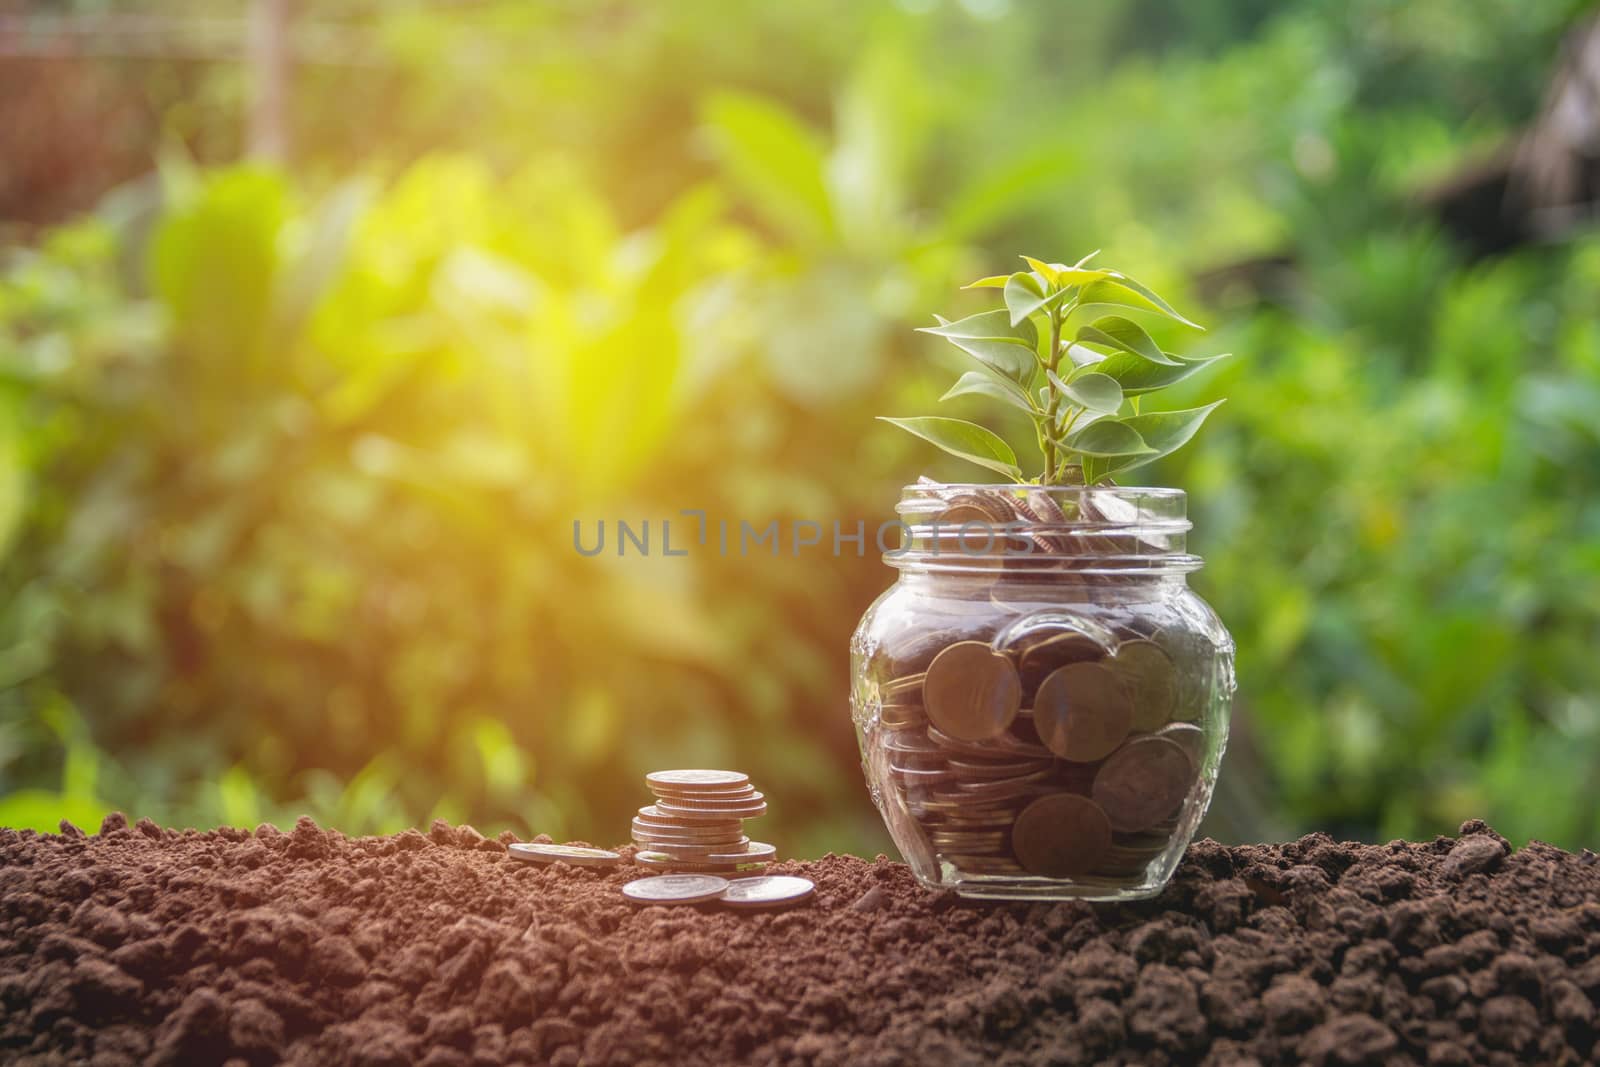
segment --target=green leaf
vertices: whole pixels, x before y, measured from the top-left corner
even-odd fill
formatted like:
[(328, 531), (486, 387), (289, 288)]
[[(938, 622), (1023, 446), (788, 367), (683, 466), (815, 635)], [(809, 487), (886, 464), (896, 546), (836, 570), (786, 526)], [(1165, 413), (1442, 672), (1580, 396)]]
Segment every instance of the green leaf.
[(1030, 315), (1042, 309), (1054, 299), (1059, 298), (1060, 293), (1052, 293), (1037, 276), (1029, 272), (1018, 272), (1011, 275), (1004, 289), (1004, 302), (1010, 313), (1010, 323), (1014, 326), (1028, 319)]
[(996, 275), (981, 278), (962, 287), (965, 290), (984, 288), (1004, 288), (1010, 279), (1011, 275)]
[(1129, 352), (1117, 352), (1095, 366), (1096, 371), (1114, 378), (1120, 383), (1124, 396), (1136, 396), (1162, 389), (1185, 379), (1203, 368), (1213, 360), (1223, 358), (1226, 354), (1198, 359), (1175, 357), (1174, 362), (1158, 364)]
[(713, 148), (726, 172), (758, 211), (775, 227), (798, 241), (818, 241), (833, 232), (833, 210), (826, 183), (825, 147), (820, 136), (791, 111), (761, 96), (724, 91), (709, 98), (702, 113)]
[(1066, 396), (1090, 411), (1112, 413), (1118, 410), (1122, 404), (1123, 394), (1120, 384), (1113, 377), (1094, 371), (1090, 371), (1076, 376), (1065, 383), (1062, 390)]
[(1038, 338), (1032, 323), (1025, 321), (1012, 325), (1005, 310), (997, 309), (952, 322), (941, 320), (939, 327), (923, 328), (919, 331), (943, 337), (985, 365), (1020, 383), (1028, 380), (1032, 376), (1036, 363), (1034, 351)]
[(1077, 342), (1099, 345), (1134, 354), (1152, 362), (1162, 364), (1176, 364), (1176, 360), (1166, 355), (1142, 327), (1126, 317), (1113, 315), (1100, 318), (1091, 324), (1080, 327), (1077, 333)]
[(1183, 446), (1193, 437), (1210, 413), (1224, 401), (1220, 400), (1203, 407), (1170, 412), (1155, 412), (1127, 417), (1122, 422), (1141, 436), (1152, 449), (1151, 453), (1111, 464), (1099, 473), (1097, 480), (1112, 476), (1170, 454)]
[(1029, 256), (1021, 256), (1035, 274), (1046, 282), (1052, 287), (1059, 287), (1057, 268), (1053, 265), (1044, 262)]
[(1154, 291), (1118, 271), (1106, 270), (1101, 272), (1102, 278), (1086, 288), (1080, 297), (1080, 305), (1105, 304), (1132, 307), (1137, 309), (1155, 311), (1195, 329), (1204, 329), (1178, 312)]
[(1092, 457), (1124, 457), (1152, 454), (1156, 451), (1145, 442), (1137, 430), (1127, 424), (1127, 420), (1102, 419), (1072, 433), (1061, 444), (1070, 451)]
[(940, 399), (941, 403), (959, 396), (977, 394), (1000, 400), (1031, 415), (1036, 415), (1037, 411), (1031, 403), (1028, 395), (1020, 386), (1010, 379), (982, 371), (966, 371)]
[(897, 426), (935, 445), (946, 452), (1005, 475), (1018, 482), (1023, 479), (1014, 452), (1006, 442), (987, 428), (961, 420), (939, 417), (892, 418), (880, 416), (880, 420)]
[(1076, 367), (1082, 367), (1094, 365), (1105, 361), (1108, 357), (1104, 354), (1082, 345), (1069, 343), (1064, 350), (1072, 364)]

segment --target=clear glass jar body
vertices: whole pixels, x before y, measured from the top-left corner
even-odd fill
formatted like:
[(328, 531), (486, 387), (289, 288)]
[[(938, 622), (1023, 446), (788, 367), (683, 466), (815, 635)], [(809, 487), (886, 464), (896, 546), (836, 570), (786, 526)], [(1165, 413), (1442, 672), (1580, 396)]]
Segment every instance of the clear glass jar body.
[(1232, 640), (1213, 611), (1187, 585), (1185, 576), (1202, 562), (1185, 551), (1185, 497), (1181, 491), (1160, 489), (946, 485), (907, 486), (899, 506), (905, 544), (884, 556), (900, 577), (866, 612), (852, 640), (852, 712), (870, 791), (899, 849), (920, 881), (973, 897), (1005, 899), (1130, 899), (1154, 895), (1167, 883), (1208, 806), (1226, 740), (1234, 684)]

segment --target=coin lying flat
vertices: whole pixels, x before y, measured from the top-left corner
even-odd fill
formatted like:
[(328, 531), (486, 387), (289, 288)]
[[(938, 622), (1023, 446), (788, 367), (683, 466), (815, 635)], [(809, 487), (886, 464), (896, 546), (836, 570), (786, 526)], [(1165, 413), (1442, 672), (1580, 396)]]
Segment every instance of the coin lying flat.
[(1070, 877), (1093, 870), (1112, 847), (1112, 826), (1106, 814), (1094, 801), (1073, 794), (1060, 793), (1035, 799), (1017, 818), (1012, 830), (1012, 850), (1018, 862), (1030, 873), (1050, 877)]
[(1176, 709), (1178, 691), (1177, 676), (1171, 657), (1154, 642), (1144, 639), (1122, 642), (1106, 663), (1122, 682), (1129, 694), (1133, 707), (1132, 729), (1141, 732), (1154, 731), (1168, 722)]
[(700, 791), (729, 789), (736, 790), (749, 786), (749, 776), (741, 772), (709, 769), (679, 769), (653, 772), (646, 775), (646, 782), (651, 788), (684, 789)]
[(731, 816), (741, 819), (756, 819), (766, 813), (766, 800), (761, 800), (734, 808), (698, 808), (688, 805), (676, 805), (665, 800), (657, 800), (655, 806), (671, 816), (681, 816), (687, 819), (695, 819), (699, 817), (713, 816), (722, 819)]
[(681, 873), (713, 874), (721, 876), (758, 873), (766, 869), (766, 861), (760, 860), (733, 862), (683, 860), (664, 852), (652, 851), (638, 851), (634, 857), (636, 864), (651, 869)]
[(665, 801), (660, 801), (654, 806), (661, 815), (690, 824), (701, 823), (712, 824), (725, 823), (731, 819), (739, 820), (757, 817), (766, 812), (766, 804), (762, 802), (749, 807), (711, 810), (671, 804)]
[(726, 879), (712, 875), (698, 874), (660, 875), (635, 880), (622, 887), (623, 895), (630, 901), (641, 904), (657, 904), (670, 905), (700, 903), (720, 898), (730, 885)]
[(1156, 825), (1171, 815), (1182, 802), (1195, 776), (1194, 765), (1182, 746), (1170, 739), (1154, 736), (1141, 736), (1130, 741), (1105, 761), (1095, 778), (1091, 796), (1104, 810), (1113, 828), (1120, 831), (1140, 831)]
[(812, 896), (816, 885), (809, 879), (793, 876), (773, 875), (736, 879), (728, 882), (720, 902), (730, 907), (751, 909), (783, 907), (798, 903)]
[(618, 864), (622, 858), (620, 854), (612, 851), (587, 847), (531, 843), (517, 843), (507, 846), (511, 858), (527, 862), (545, 864), (563, 862), (576, 866), (612, 866)]
[(1041, 739), (1050, 750), (1065, 759), (1088, 763), (1106, 757), (1127, 737), (1134, 710), (1118, 677), (1098, 663), (1074, 663), (1056, 670), (1041, 683), (1034, 702), (1034, 725)]
[(1020, 704), (1021, 688), (1015, 669), (1007, 657), (992, 650), (986, 642), (962, 641), (948, 646), (936, 656), (929, 666), (924, 684), (924, 705), (929, 719), (944, 733), (964, 741), (981, 741), (1003, 733), (1015, 717)]
[(742, 848), (724, 849), (707, 857), (708, 862), (725, 862), (740, 863), (763, 862), (775, 858), (776, 847), (768, 843), (749, 840)]
[(746, 836), (732, 841), (706, 843), (687, 843), (635, 834), (633, 838), (635, 844), (648, 851), (664, 852), (680, 859), (702, 861), (714, 855), (736, 851), (745, 847), (751, 842)]

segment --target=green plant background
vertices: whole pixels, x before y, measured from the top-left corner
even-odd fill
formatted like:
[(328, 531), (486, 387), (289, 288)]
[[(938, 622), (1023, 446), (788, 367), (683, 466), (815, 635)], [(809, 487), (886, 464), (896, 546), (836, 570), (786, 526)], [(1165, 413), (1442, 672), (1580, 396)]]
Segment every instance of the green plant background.
[[(79, 219), (7, 231), (0, 298), (0, 824), (52, 828), (63, 816), (92, 827), (112, 807), (180, 826), (314, 817), (352, 832), (392, 830), (434, 817), (616, 843), (653, 767), (730, 764), (749, 771), (774, 802), (762, 833), (792, 855), (887, 847), (861, 782), (845, 703), (847, 636), (892, 573), (876, 559), (826, 553), (583, 559), (572, 549), (572, 520), (664, 518), (691, 507), (732, 521), (888, 519), (901, 481), (971, 473), (872, 417), (925, 411), (993, 419), (978, 399), (936, 406), (961, 357), (912, 328), (963, 309), (956, 284), (1013, 266), (1018, 250), (1070, 261), (1095, 246), (1212, 326), (1205, 349), (1237, 354), (1162, 399), (1174, 409), (1229, 397), (1195, 443), (1140, 476), (1190, 490), (1197, 579), (1239, 642), (1237, 736), (1210, 831), (1239, 841), (1320, 829), (1367, 839), (1428, 835), (1481, 815), (1512, 838), (1593, 846), (1600, 825), (1600, 239), (1583, 236), (1472, 262), (1416, 206), (1414, 191), (1491, 151), (1534, 113), (1562, 33), (1584, 4), (1416, 2), (816, 3), (400, 6), (359, 22), (379, 61), (296, 73), (290, 166), (237, 164), (243, 73), (227, 63), (169, 78), (158, 63), (100, 71), (160, 117), (139, 151), (153, 177), (123, 185)], [(1226, 287), (1203, 302), (1191, 279), (1216, 265), (1282, 251), (1295, 255), (1299, 284), (1266, 304)], [(332, 0), (309, 16), (355, 18)]]

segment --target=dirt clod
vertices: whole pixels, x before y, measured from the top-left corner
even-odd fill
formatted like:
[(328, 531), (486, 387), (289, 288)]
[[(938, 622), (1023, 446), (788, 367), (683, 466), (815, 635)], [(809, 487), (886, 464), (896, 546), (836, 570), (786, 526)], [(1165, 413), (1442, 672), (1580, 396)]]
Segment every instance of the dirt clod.
[(1047, 904), (981, 905), (919, 888), (902, 864), (837, 856), (773, 866), (817, 882), (814, 902), (780, 914), (628, 906), (618, 889), (640, 870), (533, 866), (509, 859), (504, 846), (516, 838), (441, 823), (389, 837), (352, 839), (303, 819), (292, 828), (175, 833), (110, 815), (97, 836), (0, 831), (0, 1061), (129, 1063), (652, 1063), (1356, 1064), (1585, 1063), (1600, 1053), (1600, 864), (1538, 843), (1514, 852), (1483, 823), (1466, 824), (1461, 839), (1362, 847), (1315, 835), (1280, 846), (1196, 845), (1161, 898), (1129, 905)]

